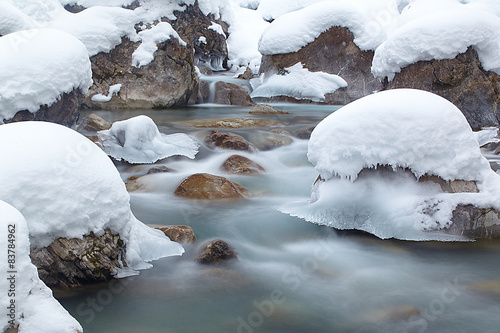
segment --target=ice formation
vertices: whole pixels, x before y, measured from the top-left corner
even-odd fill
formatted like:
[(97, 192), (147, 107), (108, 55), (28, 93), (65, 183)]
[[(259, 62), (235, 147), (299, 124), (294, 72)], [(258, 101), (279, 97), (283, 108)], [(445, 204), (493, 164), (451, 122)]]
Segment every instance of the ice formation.
[(181, 133), (167, 135), (160, 133), (156, 125), (152, 119), (146, 116), (138, 116), (122, 121), (115, 122), (109, 130), (102, 131), (98, 132), (99, 140), (100, 143), (107, 154), (118, 160), (122, 159), (131, 163), (153, 163), (161, 159), (176, 155), (181, 155), (193, 159), (197, 153), (199, 146), (197, 142), (188, 135)]

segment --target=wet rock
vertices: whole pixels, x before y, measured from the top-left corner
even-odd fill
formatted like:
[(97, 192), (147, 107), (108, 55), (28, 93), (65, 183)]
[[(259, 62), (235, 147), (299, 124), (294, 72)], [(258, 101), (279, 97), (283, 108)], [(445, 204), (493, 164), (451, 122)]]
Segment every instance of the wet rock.
[(230, 105), (251, 106), (255, 104), (251, 98), (247, 90), (242, 87), (238, 85), (226, 82), (220, 81), (215, 84), (215, 97), (214, 104)]
[(466, 236), (472, 238), (482, 238), (493, 239), (500, 238), (500, 212), (492, 208), (481, 208), (470, 205), (458, 205), (452, 213), (451, 225), (446, 231), (453, 234)]
[(487, 281), (484, 281), (471, 284), (467, 285), (467, 289), (468, 289), (488, 297), (496, 298), (500, 299), (500, 280), (491, 280)]
[(197, 104), (208, 103), (210, 98), (210, 83), (204, 80), (200, 80), (199, 82), (198, 91), (198, 95), (196, 101)]
[(239, 155), (233, 155), (226, 159), (220, 168), (227, 173), (234, 174), (258, 175), (265, 172), (265, 170), (262, 166), (246, 157)]
[(237, 150), (244, 151), (254, 151), (255, 147), (249, 142), (241, 136), (236, 134), (231, 133), (227, 133), (215, 130), (212, 130), (206, 137), (204, 141), (208, 148), (214, 149), (217, 148)]
[(376, 309), (368, 313), (360, 320), (366, 324), (375, 324), (395, 322), (402, 321), (409, 321), (410, 319), (419, 317), (422, 313), (419, 308), (411, 305), (405, 305), (403, 306), (391, 307), (379, 309)]
[(81, 133), (90, 132), (95, 132), (103, 130), (107, 130), (111, 128), (111, 123), (105, 120), (99, 116), (93, 113), (90, 114), (84, 117), (78, 126), (77, 131)]
[(147, 175), (151, 174), (160, 173), (164, 173), (175, 172), (175, 170), (163, 165), (159, 165), (161, 166), (155, 166), (149, 169), (147, 173)]
[(248, 67), (247, 66), (245, 70), (242, 74), (238, 75), (238, 79), (249, 80), (253, 78), (253, 74), (252, 70)]
[(293, 143), (293, 139), (290, 137), (285, 135), (269, 132), (258, 132), (260, 133), (251, 134), (249, 138), (256, 147), (260, 150), (268, 150), (289, 145)]
[(178, 122), (179, 124), (188, 125), (198, 128), (258, 128), (279, 127), (287, 125), (284, 122), (270, 119), (254, 118), (247, 118), (243, 117), (241, 118), (227, 118), (201, 119), (186, 121)]
[(371, 70), (372, 61), (374, 53), (373, 51), (361, 51), (357, 45), (353, 42), (353, 35), (347, 28), (341, 27), (333, 27), (324, 32), (312, 42), (305, 46), (297, 52), (285, 54), (267, 55), (263, 55), (260, 69), (261, 73), (268, 75), (276, 73), (280, 70), (300, 62), (312, 72), (320, 71), (341, 76), (348, 84), (347, 88), (342, 88), (326, 96), (325, 103), (330, 104), (337, 104), (344, 105), (352, 101), (365, 96), (382, 89), (382, 83), (372, 75)]
[(127, 192), (143, 192), (147, 191), (147, 188), (144, 183), (142, 177), (138, 176), (133, 176), (128, 178), (126, 184), (125, 184)]
[(500, 99), (499, 91), (500, 83), (500, 76), (490, 71), (485, 71), (482, 67), (475, 50), (471, 47), (464, 53), (459, 54), (453, 59), (449, 59), (425, 61), (421, 61), (407, 66), (397, 73), (391, 82), (385, 82), (385, 89), (404, 88), (412, 88), (426, 90), (437, 94), (449, 100), (460, 109), (473, 129), (477, 130), (487, 126), (499, 126), (500, 114), (496, 109)]
[(302, 139), (310, 139), (311, 134), (315, 127), (316, 126), (311, 126), (313, 127), (302, 128), (304, 129), (299, 129), (296, 133), (296, 137)]
[(123, 260), (125, 248), (123, 242), (118, 235), (113, 235), (109, 229), (101, 236), (97, 236), (92, 233), (83, 237), (83, 239), (74, 238), (70, 239), (60, 238), (56, 240), (49, 246), (39, 249), (31, 249), (30, 257), (33, 263), (38, 269), (38, 273), (42, 281), (50, 287), (76, 287), (91, 283), (104, 282), (111, 279), (115, 270), (127, 265)]
[(257, 104), (248, 112), (251, 114), (288, 114), (288, 112), (281, 110), (266, 104)]
[(479, 191), (475, 181), (454, 180), (450, 181), (446, 181), (440, 177), (433, 175), (427, 175), (427, 174), (421, 177), (417, 180), (421, 183), (428, 182), (432, 182), (438, 184), (443, 192), (454, 193), (478, 193)]
[(270, 132), (283, 135), (292, 137), (292, 134), (286, 130), (278, 128), (270, 130)]
[(185, 179), (179, 184), (174, 193), (177, 196), (190, 199), (207, 199), (211, 200), (228, 199), (238, 199), (243, 198), (249, 193), (246, 189), (238, 184), (228, 180), (226, 178), (204, 173), (195, 174)]
[(212, 265), (222, 264), (234, 259), (237, 259), (237, 254), (236, 250), (223, 240), (215, 240), (203, 246), (201, 252), (195, 259), (195, 261), (201, 264)]
[(173, 241), (181, 243), (189, 244), (197, 242), (197, 238), (192, 228), (188, 226), (184, 225), (171, 225), (169, 226), (155, 226), (154, 228), (162, 231), (168, 237)]
[(213, 74), (213, 73), (212, 69), (206, 66), (199, 66), (198, 69), (199, 69), (201, 74), (208, 76), (214, 75)]
[(76, 123), (79, 116), (80, 103), (83, 98), (83, 96), (79, 89), (75, 89), (69, 93), (63, 93), (57, 101), (50, 105), (42, 105), (38, 111), (34, 113), (32, 113), (26, 110), (21, 110), (16, 113), (12, 119), (4, 119), (4, 123), (9, 123), (23, 121), (43, 121), (57, 123), (69, 127), (73, 127)]

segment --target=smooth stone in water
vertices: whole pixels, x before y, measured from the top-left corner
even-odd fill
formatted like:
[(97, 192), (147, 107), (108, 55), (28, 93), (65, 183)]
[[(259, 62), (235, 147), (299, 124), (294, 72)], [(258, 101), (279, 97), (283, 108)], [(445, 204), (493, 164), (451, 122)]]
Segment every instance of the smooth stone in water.
[(255, 149), (253, 145), (241, 136), (236, 134), (231, 133), (227, 133), (215, 130), (212, 130), (206, 137), (204, 141), (208, 148), (213, 149), (217, 147), (224, 149), (228, 149), (244, 151), (254, 151)]
[(262, 166), (246, 157), (239, 155), (233, 155), (226, 159), (220, 168), (224, 171), (232, 174), (236, 174), (257, 175), (262, 173), (266, 171)]
[(192, 228), (188, 226), (184, 225), (171, 225), (169, 226), (154, 226), (154, 228), (162, 231), (168, 237), (173, 241), (181, 243), (189, 244), (194, 243), (198, 240)]
[(204, 245), (201, 252), (195, 259), (195, 261), (201, 264), (214, 265), (225, 263), (233, 259), (237, 259), (237, 251), (226, 242), (219, 239), (220, 240), (215, 240)]
[(82, 119), (82, 120), (78, 126), (77, 130), (79, 133), (90, 132), (95, 132), (103, 130), (107, 130), (111, 128), (111, 123), (105, 120), (101, 117), (93, 113), (91, 113)]
[(190, 199), (207, 199), (211, 200), (228, 199), (240, 199), (245, 197), (249, 193), (246, 189), (238, 184), (228, 180), (226, 178), (204, 173), (195, 174), (184, 179), (176, 189), (174, 193), (177, 196)]
[(252, 108), (249, 112), (251, 114), (289, 114), (288, 112), (281, 110), (269, 105), (265, 104), (258, 104)]

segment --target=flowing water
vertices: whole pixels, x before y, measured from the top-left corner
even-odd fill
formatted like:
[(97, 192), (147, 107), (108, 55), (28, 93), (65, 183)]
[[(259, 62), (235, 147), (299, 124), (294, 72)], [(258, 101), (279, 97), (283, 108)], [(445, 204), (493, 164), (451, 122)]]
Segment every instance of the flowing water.
[[(140, 275), (72, 291), (57, 291), (56, 296), (69, 312), (79, 320), (86, 332), (124, 333), (128, 332), (209, 333), (238, 332), (288, 333), (297, 332), (450, 332), (500, 332), (500, 243), (489, 241), (463, 243), (409, 242), (379, 239), (360, 233), (339, 233), (329, 228), (315, 225), (279, 212), (276, 207), (288, 202), (307, 199), (317, 174), (306, 158), (307, 140), (295, 139), (291, 145), (271, 150), (242, 154), (262, 165), (267, 173), (257, 176), (225, 175), (219, 168), (223, 161), (234, 153), (222, 150), (212, 151), (202, 147), (196, 159), (172, 158), (160, 162), (177, 172), (148, 175), (145, 182), (146, 193), (131, 193), (131, 205), (134, 213), (143, 223), (161, 225), (190, 225), (198, 237), (198, 244), (185, 246), (186, 252), (182, 257), (170, 257), (155, 261), (152, 269), (141, 271)], [(95, 112), (109, 121), (125, 119), (138, 114), (146, 114), (153, 118), (163, 133), (186, 132), (202, 141), (208, 130), (190, 127), (180, 121), (205, 118), (249, 117), (249, 108), (209, 105), (198, 108), (159, 111)], [(246, 187), (252, 194), (248, 199), (228, 202), (211, 202), (182, 200), (173, 195), (174, 188), (187, 176), (200, 171), (224, 176)], [(275, 116), (252, 116), (281, 120), (288, 124), (283, 128), (294, 134), (313, 125), (338, 108), (334, 107), (303, 105), (278, 105), (291, 114)], [(239, 260), (227, 265), (213, 267), (196, 264), (193, 260), (203, 242), (221, 238), (238, 250)], [(131, 166), (118, 165), (123, 178), (144, 174), (149, 166)], [(253, 141), (264, 133), (255, 129), (237, 129), (232, 131)]]

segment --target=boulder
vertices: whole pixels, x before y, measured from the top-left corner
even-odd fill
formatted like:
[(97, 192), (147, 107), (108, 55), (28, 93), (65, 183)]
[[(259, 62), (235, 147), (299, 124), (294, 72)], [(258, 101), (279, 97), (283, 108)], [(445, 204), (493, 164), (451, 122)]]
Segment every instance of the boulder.
[(203, 246), (201, 251), (199, 255), (195, 259), (195, 261), (201, 264), (212, 265), (222, 264), (226, 263), (231, 260), (237, 259), (237, 251), (226, 242), (219, 239), (220, 240), (215, 240), (208, 243)]
[(32, 113), (27, 110), (18, 111), (12, 119), (4, 119), (4, 123), (9, 123), (21, 121), (43, 121), (57, 123), (69, 127), (73, 127), (76, 123), (79, 116), (80, 104), (83, 96), (79, 89), (75, 89), (68, 93), (63, 93), (57, 101), (50, 105), (42, 105), (39, 110), (34, 113)]
[(493, 239), (500, 238), (500, 211), (490, 208), (481, 208), (470, 205), (458, 205), (453, 212), (451, 220), (451, 225), (447, 231), (452, 234), (461, 235), (473, 238), (482, 238)]
[(246, 67), (245, 71), (241, 74), (238, 75), (237, 79), (249, 80), (253, 78), (253, 74), (252, 70), (248, 67)]
[(195, 174), (186, 178), (179, 184), (174, 193), (177, 196), (190, 199), (207, 199), (211, 200), (224, 199), (238, 199), (243, 198), (249, 193), (246, 189), (238, 184), (228, 180), (226, 178), (204, 173)]
[[(342, 27), (333, 27), (324, 32), (312, 42), (302, 48), (298, 52), (283, 54), (267, 55), (263, 55), (260, 70), (260, 72), (269, 75), (282, 71), (284, 68), (292, 66), (300, 62), (308, 69), (313, 72), (320, 71), (341, 76), (349, 85), (345, 88), (339, 89), (333, 93), (326, 95), (325, 104), (339, 104), (343, 105), (372, 93), (382, 89), (382, 83), (371, 74), (371, 67), (374, 51), (361, 51), (357, 45), (353, 42), (353, 35), (348, 28)], [(285, 102), (290, 99), (284, 99)], [(273, 97), (273, 101), (277, 99)]]
[(219, 148), (226, 149), (238, 150), (243, 151), (254, 151), (255, 147), (243, 137), (239, 135), (232, 133), (227, 133), (216, 130), (212, 130), (206, 137), (204, 141), (207, 147), (211, 149)]
[(228, 173), (233, 174), (258, 175), (265, 172), (265, 170), (262, 166), (246, 157), (239, 155), (232, 155), (224, 161), (221, 167), (222, 170)]
[(228, 105), (251, 106), (255, 104), (251, 98), (247, 90), (241, 86), (234, 84), (222, 81), (218, 81), (215, 85), (215, 96), (214, 103), (217, 104)]
[(251, 114), (288, 114), (288, 112), (281, 110), (266, 104), (257, 104), (248, 112)]
[[(195, 73), (193, 52), (189, 47), (179, 44), (178, 39), (171, 39), (157, 44), (158, 48), (153, 61), (145, 66), (137, 67), (132, 66), (132, 54), (141, 43), (131, 41), (127, 38), (123, 38), (121, 43), (108, 53), (99, 53), (91, 57), (93, 77), (94, 83), (83, 103), (84, 107), (95, 109), (146, 108), (165, 108), (186, 105), (198, 84), (198, 78)], [(112, 96), (110, 102), (96, 102), (91, 99), (96, 94), (108, 95), (110, 86), (121, 83), (121, 88), (118, 94)]]
[(94, 132), (100, 131), (103, 130), (107, 130), (111, 127), (111, 123), (110, 123), (99, 116), (93, 113), (91, 113), (83, 118), (79, 125), (78, 124), (77, 130), (79, 133)]
[(194, 243), (198, 240), (192, 228), (188, 226), (182, 225), (170, 225), (168, 226), (155, 226), (154, 228), (162, 231), (168, 237), (173, 241), (181, 243), (188, 244)]
[(38, 269), (38, 273), (41, 280), (49, 287), (61, 287), (68, 288), (81, 286), (86, 284), (109, 281), (112, 277), (115, 270), (127, 265), (123, 260), (125, 256), (125, 251), (124, 244), (118, 235), (114, 235), (108, 228), (102, 236), (98, 236), (93, 233), (86, 235), (81, 239), (75, 238), (70, 239), (62, 238), (57, 239), (48, 246), (43, 248), (37, 249), (32, 248), (30, 256), (33, 263)]
[(454, 59), (449, 59), (425, 61), (420, 61), (402, 68), (400, 73), (396, 73), (393, 81), (384, 83), (384, 89), (405, 88), (412, 88), (426, 90), (437, 94), (449, 100), (460, 109), (473, 129), (477, 130), (487, 126), (498, 126), (500, 121), (500, 113), (496, 110), (500, 99), (499, 91), (500, 83), (500, 76), (490, 71), (485, 71), (482, 67), (475, 50), (470, 46), (465, 53), (458, 54)]

